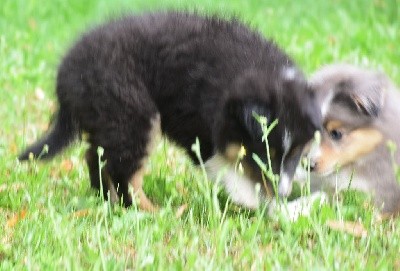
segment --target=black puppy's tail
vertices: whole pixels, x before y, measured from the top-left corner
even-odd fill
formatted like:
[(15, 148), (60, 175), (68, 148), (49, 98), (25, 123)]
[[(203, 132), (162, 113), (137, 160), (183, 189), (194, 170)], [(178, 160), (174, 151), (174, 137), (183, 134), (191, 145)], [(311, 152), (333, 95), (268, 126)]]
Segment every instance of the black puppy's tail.
[[(58, 113), (54, 122), (53, 126), (47, 134), (38, 141), (29, 147), (23, 152), (19, 155), (18, 160), (28, 160), (31, 152), (34, 158), (41, 159), (47, 159), (51, 158), (61, 151), (65, 147), (69, 145), (77, 136), (79, 131), (77, 123), (73, 119), (71, 115), (68, 111), (60, 109)], [(47, 150), (44, 149), (47, 144)]]

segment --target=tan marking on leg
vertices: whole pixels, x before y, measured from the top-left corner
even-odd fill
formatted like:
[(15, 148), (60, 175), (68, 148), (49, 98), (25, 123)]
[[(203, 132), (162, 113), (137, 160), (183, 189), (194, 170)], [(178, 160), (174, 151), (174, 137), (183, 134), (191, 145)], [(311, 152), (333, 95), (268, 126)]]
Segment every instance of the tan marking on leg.
[[(133, 189), (133, 196), (137, 196), (139, 201), (139, 208), (145, 211), (152, 212), (156, 212), (159, 208), (150, 201), (147, 197), (143, 190), (143, 177), (145, 173), (145, 165), (147, 161), (148, 157), (147, 156), (140, 162), (141, 166), (133, 175), (129, 182)], [(148, 135), (149, 139), (148, 144), (146, 147), (146, 152), (148, 156), (154, 148), (157, 142), (161, 135), (161, 127), (160, 116), (158, 113), (155, 118), (151, 120), (151, 125), (152, 127)]]
[(152, 212), (158, 211), (158, 207), (153, 204), (147, 197), (143, 190), (142, 186), (143, 184), (144, 168), (142, 167), (134, 174), (130, 181), (130, 185), (132, 186), (133, 190), (133, 197), (138, 197), (139, 203), (138, 201), (139, 208), (145, 211)]

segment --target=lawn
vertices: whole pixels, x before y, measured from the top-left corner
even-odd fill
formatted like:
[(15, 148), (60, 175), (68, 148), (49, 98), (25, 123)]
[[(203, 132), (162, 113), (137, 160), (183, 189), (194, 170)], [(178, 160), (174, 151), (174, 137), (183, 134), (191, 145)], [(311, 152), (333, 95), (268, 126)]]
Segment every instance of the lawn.
[[(341, 194), (332, 202), (314, 210), (311, 215), (292, 223), (284, 217), (273, 219), (266, 216), (263, 208), (252, 213), (229, 203), (217, 187), (206, 181), (199, 169), (193, 166), (184, 153), (164, 139), (159, 142), (155, 153), (151, 157), (145, 181), (145, 191), (162, 209), (153, 215), (133, 208), (126, 209), (103, 202), (90, 188), (88, 174), (84, 161), (85, 143), (75, 144), (61, 155), (49, 162), (18, 163), (16, 153), (43, 134), (57, 106), (54, 94), (56, 70), (62, 56), (82, 31), (98, 23), (127, 12), (140, 12), (148, 10), (173, 9), (197, 10), (203, 13), (216, 13), (222, 16), (234, 14), (268, 37), (272, 38), (294, 58), (307, 75), (325, 63), (346, 62), (382, 69), (400, 86), (400, 52), (398, 48), (400, 37), (400, 2), (396, 0), (328, 0), (324, 1), (210, 0), (115, 0), (58, 0), (50, 1), (28, 0), (2, 0), (0, 6), (0, 98), (0, 270), (83, 270), (90, 269), (121, 270), (128, 269), (266, 270), (275, 269), (310, 270), (387, 270), (400, 269), (400, 219), (378, 220), (367, 196), (349, 192)], [(334, 229), (340, 220), (352, 223), (348, 228)], [(359, 231), (351, 230), (355, 226)]]

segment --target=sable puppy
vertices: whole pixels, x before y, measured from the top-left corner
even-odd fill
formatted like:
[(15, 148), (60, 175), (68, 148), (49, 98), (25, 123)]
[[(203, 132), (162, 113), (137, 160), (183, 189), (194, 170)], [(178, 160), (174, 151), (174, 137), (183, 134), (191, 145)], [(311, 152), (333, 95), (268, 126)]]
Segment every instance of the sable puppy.
[[(59, 105), (59, 110), (53, 126), (45, 136), (18, 157), (22, 160), (28, 159), (30, 152), (37, 158), (45, 145), (49, 145), (49, 151), (39, 158), (50, 158), (62, 150), (83, 132), (88, 133), (90, 146), (86, 155), (92, 187), (100, 189), (100, 181), (97, 152), (99, 146), (104, 148), (105, 167), (102, 171), (105, 197), (110, 189), (113, 198), (116, 192), (126, 206), (131, 205), (133, 200), (128, 190), (129, 185), (139, 197), (141, 207), (152, 211), (154, 207), (142, 191), (143, 171), (155, 134), (162, 132), (185, 149), (196, 163), (196, 157), (190, 150), (197, 136), (201, 144), (201, 154), (211, 174), (222, 162), (232, 167), (240, 145), (244, 145), (249, 154), (256, 153), (265, 160), (266, 156), (259, 125), (252, 116), (253, 112), (266, 116), (271, 120), (278, 119), (279, 123), (269, 137), (270, 145), (274, 149), (273, 168), (281, 177), (279, 191), (282, 196), (291, 192), (291, 180), (304, 147), (320, 124), (320, 114), (305, 79), (292, 60), (272, 43), (235, 20), (229, 20), (175, 12), (167, 12), (124, 17), (99, 26), (83, 35), (64, 57), (58, 71), (56, 88)], [(250, 155), (244, 158), (245, 176), (235, 175), (232, 170), (224, 176), (223, 181), (234, 201), (254, 208), (258, 203), (252, 194), (249, 199), (245, 192), (234, 188), (236, 181), (253, 191), (255, 183), (261, 182), (261, 175)]]
[(349, 187), (370, 193), (374, 196), (376, 206), (382, 209), (382, 213), (397, 213), (400, 208), (400, 187), (395, 175), (395, 163), (400, 164), (400, 155), (398, 151), (392, 156), (386, 144), (390, 140), (400, 147), (400, 93), (384, 74), (344, 64), (337, 64), (324, 67), (312, 76), (310, 81), (315, 91), (316, 98), (321, 107), (323, 117), (324, 127), (320, 146), (311, 150), (310, 154), (312, 175), (311, 180), (312, 190), (326, 189), (334, 190), (337, 182), (339, 190)]

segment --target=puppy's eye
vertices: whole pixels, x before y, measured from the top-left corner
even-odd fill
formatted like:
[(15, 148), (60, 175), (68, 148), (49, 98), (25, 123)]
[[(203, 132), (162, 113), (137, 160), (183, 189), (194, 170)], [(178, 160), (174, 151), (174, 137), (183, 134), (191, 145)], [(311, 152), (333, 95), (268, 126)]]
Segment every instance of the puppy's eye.
[(330, 131), (329, 130), (329, 135), (333, 140), (337, 141), (341, 140), (343, 135), (341, 131), (334, 129)]

